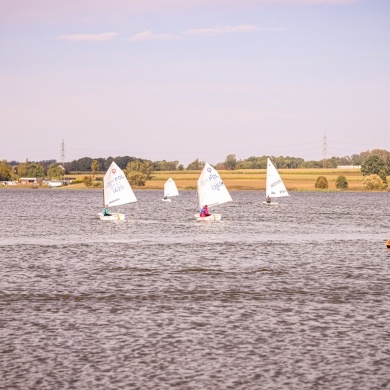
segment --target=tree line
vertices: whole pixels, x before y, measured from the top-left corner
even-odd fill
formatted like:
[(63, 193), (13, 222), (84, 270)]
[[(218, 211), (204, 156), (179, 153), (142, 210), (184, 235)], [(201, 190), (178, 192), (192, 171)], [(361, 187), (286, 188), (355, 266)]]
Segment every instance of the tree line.
[[(90, 173), (91, 177), (87, 180), (93, 182), (96, 174), (107, 170), (113, 161), (126, 172), (127, 177), (133, 184), (140, 185), (150, 178), (153, 171), (202, 170), (205, 163), (197, 158), (185, 168), (177, 160), (171, 161), (154, 161), (127, 156), (119, 156), (117, 157), (99, 158), (93, 159), (89, 157), (85, 157), (61, 164), (55, 160), (46, 160), (38, 162), (24, 162), (20, 163), (16, 161), (7, 162), (6, 160), (0, 161), (0, 181), (16, 180), (23, 177), (30, 177), (54, 179), (61, 179), (66, 173), (77, 172)], [(246, 159), (237, 159), (235, 154), (229, 154), (224, 161), (215, 165), (216, 169), (221, 170), (254, 169), (266, 169), (268, 157), (270, 157), (277, 169), (316, 168), (322, 168), (325, 164), (326, 168), (337, 168), (337, 166), (361, 166), (361, 171), (364, 176), (373, 174), (378, 175), (385, 184), (387, 178), (390, 174), (390, 152), (380, 149), (375, 149), (350, 156), (340, 157), (333, 157), (324, 161), (306, 161), (302, 158), (280, 156), (252, 156)]]

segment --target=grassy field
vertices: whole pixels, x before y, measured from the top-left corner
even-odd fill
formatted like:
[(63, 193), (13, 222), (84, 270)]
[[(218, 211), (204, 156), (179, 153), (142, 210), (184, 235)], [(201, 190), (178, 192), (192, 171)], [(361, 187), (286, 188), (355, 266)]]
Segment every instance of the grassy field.
[[(342, 175), (346, 177), (350, 191), (361, 191), (363, 177), (359, 169), (281, 169), (279, 172), (286, 186), (289, 191), (318, 191), (315, 187), (315, 183), (318, 176), (324, 176), (328, 179), (329, 186), (328, 190), (336, 190), (336, 180), (338, 176)], [(225, 184), (229, 190), (265, 190), (266, 169), (259, 169), (257, 170), (249, 170), (219, 171), (220, 174)], [(147, 182), (145, 187), (132, 187), (136, 189), (162, 189), (166, 180), (170, 177), (175, 181), (179, 190), (190, 189), (195, 189), (197, 181), (200, 171), (157, 171), (152, 174), (152, 179)], [(86, 174), (71, 174), (66, 177), (83, 178)], [(95, 176), (103, 177), (103, 172)], [(80, 187), (85, 186), (81, 183)]]

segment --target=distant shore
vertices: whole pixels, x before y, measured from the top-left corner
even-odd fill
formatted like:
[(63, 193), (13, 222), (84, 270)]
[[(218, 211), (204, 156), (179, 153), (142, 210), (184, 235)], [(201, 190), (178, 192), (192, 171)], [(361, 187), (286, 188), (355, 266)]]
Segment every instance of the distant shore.
[[(363, 191), (362, 183), (364, 178), (359, 169), (355, 168), (353, 169), (280, 169), (279, 172), (285, 184), (288, 191), (340, 191), (336, 187), (336, 179), (341, 175), (347, 179), (348, 184), (348, 188), (342, 191)], [(219, 172), (225, 184), (229, 190), (256, 190), (265, 191), (266, 170), (262, 169), (256, 170), (236, 170), (228, 171), (221, 170)], [(131, 186), (136, 190), (163, 190), (165, 181), (170, 177), (175, 181), (179, 190), (195, 190), (200, 171), (154, 171), (151, 180), (147, 181), (145, 186)], [(79, 183), (55, 188), (51, 188), (44, 186), (25, 186), (19, 185), (8, 188), (32, 188), (56, 190), (61, 189), (76, 189), (101, 190), (103, 187), (86, 187), (84, 183)], [(316, 180), (318, 176), (326, 176), (329, 185), (328, 189), (324, 190), (315, 188)], [(89, 173), (66, 174), (66, 178), (80, 179), (91, 174)], [(103, 179), (104, 172), (101, 172), (94, 177)], [(384, 192), (390, 191), (387, 188)]]

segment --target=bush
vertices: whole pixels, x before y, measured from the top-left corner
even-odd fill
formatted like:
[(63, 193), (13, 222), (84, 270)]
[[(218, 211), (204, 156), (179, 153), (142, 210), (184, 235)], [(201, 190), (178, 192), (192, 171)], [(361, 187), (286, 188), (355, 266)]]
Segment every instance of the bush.
[(325, 176), (319, 176), (316, 181), (315, 186), (315, 188), (325, 189), (328, 188), (328, 182)]
[(131, 185), (140, 186), (145, 186), (147, 177), (146, 174), (139, 172), (135, 171), (131, 171), (127, 176), (127, 178), (129, 182)]
[(341, 175), (337, 177), (336, 182), (336, 188), (343, 189), (347, 189), (348, 187), (348, 183), (346, 177), (342, 175)]
[(92, 181), (93, 183), (92, 176), (84, 176), (83, 179), (84, 182), (87, 187), (92, 186)]
[(368, 190), (380, 190), (384, 188), (385, 188), (383, 181), (380, 176), (376, 174), (372, 174), (372, 175), (365, 176), (363, 179), (363, 189)]

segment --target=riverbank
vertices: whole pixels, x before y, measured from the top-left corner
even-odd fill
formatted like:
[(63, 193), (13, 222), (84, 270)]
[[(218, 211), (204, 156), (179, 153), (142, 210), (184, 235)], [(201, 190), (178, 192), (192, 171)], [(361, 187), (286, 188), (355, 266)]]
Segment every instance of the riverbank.
[[(336, 187), (336, 180), (341, 175), (346, 177), (348, 184), (348, 189), (342, 191), (363, 191), (362, 185), (363, 177), (359, 169), (281, 169), (279, 172), (285, 184), (288, 191), (325, 191), (314, 188), (318, 176), (326, 176), (329, 186), (327, 191), (339, 191)], [(225, 184), (229, 190), (256, 190), (265, 191), (266, 169), (259, 169), (257, 170), (247, 170), (219, 171), (220, 174)], [(195, 190), (200, 171), (154, 171), (151, 180), (147, 181), (145, 186), (132, 186), (134, 190), (163, 190), (165, 181), (170, 177), (175, 181), (179, 190)], [(65, 175), (65, 178), (80, 179), (90, 175), (89, 173), (81, 173), (73, 174)], [(86, 189), (84, 182), (59, 188), (63, 189)], [(103, 179), (104, 172), (101, 172), (94, 177)], [(31, 188), (31, 186), (13, 186), (9, 188)], [(88, 187), (88, 189), (101, 189), (101, 187)], [(38, 189), (46, 187), (43, 186)]]

